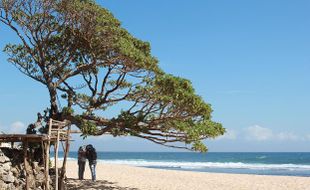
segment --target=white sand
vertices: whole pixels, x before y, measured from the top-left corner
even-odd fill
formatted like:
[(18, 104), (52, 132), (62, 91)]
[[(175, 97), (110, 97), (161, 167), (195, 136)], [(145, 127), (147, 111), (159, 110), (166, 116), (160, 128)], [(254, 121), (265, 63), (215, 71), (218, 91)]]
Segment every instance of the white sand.
[(209, 173), (199, 172), (177, 171), (144, 168), (121, 165), (104, 164), (99, 162), (96, 167), (97, 171), (97, 181), (92, 183), (89, 168), (87, 164), (84, 178), (87, 180), (77, 180), (78, 176), (78, 169), (77, 162), (73, 161), (69, 161), (67, 167), (67, 176), (69, 179), (69, 185), (70, 189), (78, 189), (82, 190), (86, 189), (90, 190), (95, 189), (120, 190), (310, 190), (310, 177), (271, 176), (254, 175), (234, 174), (229, 174)]

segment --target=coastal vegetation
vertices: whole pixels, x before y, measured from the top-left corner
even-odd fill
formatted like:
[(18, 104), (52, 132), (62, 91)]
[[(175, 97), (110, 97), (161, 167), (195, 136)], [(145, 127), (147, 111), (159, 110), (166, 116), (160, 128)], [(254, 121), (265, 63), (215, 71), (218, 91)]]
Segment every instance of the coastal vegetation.
[[(8, 56), (8, 61), (24, 74), (45, 86), (49, 95), (50, 101), (48, 110), (42, 116), (45, 120), (49, 118), (69, 121), (80, 129), (84, 136), (110, 134), (114, 136), (132, 136), (146, 139), (161, 145), (198, 151), (207, 151), (207, 147), (202, 143), (205, 138), (213, 138), (223, 134), (225, 130), (221, 124), (213, 121), (211, 115), (212, 111), (211, 105), (205, 102), (195, 91), (190, 81), (186, 79), (165, 73), (159, 66), (158, 60), (151, 53), (150, 44), (132, 36), (110, 12), (93, 1), (88, 0), (0, 0), (0, 27), (8, 27), (20, 40), (20, 44), (7, 44), (4, 50)], [(60, 98), (63, 103), (65, 107), (59, 105)]]

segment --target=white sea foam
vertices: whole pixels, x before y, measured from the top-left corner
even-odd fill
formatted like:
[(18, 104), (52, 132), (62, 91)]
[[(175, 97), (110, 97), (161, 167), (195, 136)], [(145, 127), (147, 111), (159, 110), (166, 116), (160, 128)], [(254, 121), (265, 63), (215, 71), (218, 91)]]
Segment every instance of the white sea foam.
[(259, 156), (255, 158), (259, 159), (264, 159), (268, 157), (266, 156)]
[[(183, 162), (161, 161), (152, 161), (140, 159), (132, 159), (128, 160), (98, 160), (98, 162), (112, 164), (130, 165), (134, 166), (147, 167), (153, 167), (172, 168), (176, 168), (194, 170), (204, 169), (211, 168), (234, 169), (242, 169), (265, 170), (279, 170), (302, 171), (310, 171), (310, 165), (287, 164), (271, 164), (253, 163), (231, 162)], [(75, 161), (78, 159), (69, 157), (68, 160)], [(62, 160), (62, 158), (59, 159)]]
[(306, 165), (286, 164), (270, 164), (252, 163), (230, 162), (220, 163), (222, 162), (185, 162), (157, 161), (135, 160), (99, 160), (99, 162), (114, 164), (120, 164), (137, 166), (146, 167), (159, 167), (170, 168), (193, 169), (198, 169), (196, 170), (203, 169), (212, 168), (235, 169), (243, 169), (266, 170), (288, 170), (295, 171), (299, 170), (302, 171), (306, 171), (306, 170), (310, 171), (310, 165)]
[[(67, 160), (70, 161), (75, 161), (76, 160), (77, 162), (77, 159), (75, 158), (68, 157)], [(59, 157), (58, 159), (59, 161), (63, 161), (65, 159), (63, 157)], [(50, 159), (53, 163), (54, 161), (54, 157), (51, 157)]]

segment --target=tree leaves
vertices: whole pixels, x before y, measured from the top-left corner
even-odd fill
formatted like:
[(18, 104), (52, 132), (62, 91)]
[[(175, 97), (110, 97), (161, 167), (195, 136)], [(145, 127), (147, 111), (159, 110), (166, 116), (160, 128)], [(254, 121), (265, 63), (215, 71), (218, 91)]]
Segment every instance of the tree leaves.
[[(5, 49), (9, 56), (9, 62), (16, 66), (21, 72), (45, 85), (49, 91), (51, 107), (49, 117), (62, 120), (66, 119), (81, 129), (84, 137), (109, 133), (115, 136), (130, 135), (146, 139), (161, 145), (198, 151), (208, 150), (201, 141), (206, 138), (213, 138), (224, 133), (225, 129), (218, 123), (211, 121), (212, 110), (210, 105), (197, 95), (189, 80), (164, 73), (158, 66), (158, 60), (151, 53), (151, 48), (150, 44), (134, 37), (125, 29), (121, 27), (121, 23), (106, 9), (98, 5), (93, 0), (47, 0), (43, 1), (35, 0), (0, 0), (0, 21), (9, 27), (21, 39), (21, 44), (14, 45), (8, 44)], [(58, 93), (68, 105), (60, 110), (57, 101)], [(108, 118), (105, 113), (110, 109), (117, 109)], [(181, 141), (185, 145), (174, 144)]]

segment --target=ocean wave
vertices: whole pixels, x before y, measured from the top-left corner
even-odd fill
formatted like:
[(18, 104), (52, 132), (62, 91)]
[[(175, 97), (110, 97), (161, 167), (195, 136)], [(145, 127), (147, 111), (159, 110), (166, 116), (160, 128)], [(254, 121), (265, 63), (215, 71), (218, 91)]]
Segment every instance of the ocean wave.
[(255, 158), (259, 159), (264, 159), (268, 157), (266, 156), (259, 156)]
[(137, 160), (97, 160), (100, 162), (112, 164), (118, 164), (138, 166), (145, 167), (156, 167), (169, 168), (192, 169), (198, 169), (196, 170), (203, 169), (212, 168), (235, 169), (242, 169), (265, 170), (283, 170), (298, 171), (296, 170), (303, 171), (310, 171), (310, 165), (285, 164), (269, 164), (253, 163), (231, 162), (224, 162), (226, 163), (218, 162), (181, 162), (161, 161), (157, 161)]
[[(194, 170), (205, 169), (209, 168), (238, 169), (242, 169), (265, 170), (280, 170), (301, 171), (310, 171), (310, 165), (288, 164), (271, 164), (253, 163), (231, 162), (183, 162), (161, 161), (153, 161), (141, 159), (118, 160), (105, 160), (99, 159), (98, 162), (110, 164), (130, 165), (134, 166), (147, 167), (174, 168)], [(71, 161), (77, 161), (77, 158), (68, 157), (67, 159)], [(63, 160), (63, 157), (58, 159)]]
[[(76, 158), (68, 157), (67, 160), (70, 161), (77, 161), (77, 159)], [(63, 161), (65, 159), (63, 157), (59, 157), (58, 159), (59, 161)], [(49, 159), (53, 162), (54, 162), (54, 158), (53, 156)]]

